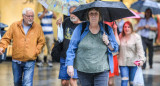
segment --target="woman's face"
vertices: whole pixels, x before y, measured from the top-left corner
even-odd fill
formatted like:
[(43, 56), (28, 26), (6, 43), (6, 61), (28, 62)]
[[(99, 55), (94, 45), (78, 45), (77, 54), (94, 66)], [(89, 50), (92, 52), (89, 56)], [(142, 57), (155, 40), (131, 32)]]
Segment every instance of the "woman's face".
[(124, 26), (124, 34), (127, 35), (131, 34), (132, 32), (130, 25), (126, 23)]
[(147, 10), (145, 13), (146, 17), (149, 18), (150, 18), (151, 12), (151, 10)]
[(89, 14), (89, 19), (90, 23), (98, 23), (99, 21), (99, 12), (94, 9), (90, 11), (89, 10), (88, 16)]

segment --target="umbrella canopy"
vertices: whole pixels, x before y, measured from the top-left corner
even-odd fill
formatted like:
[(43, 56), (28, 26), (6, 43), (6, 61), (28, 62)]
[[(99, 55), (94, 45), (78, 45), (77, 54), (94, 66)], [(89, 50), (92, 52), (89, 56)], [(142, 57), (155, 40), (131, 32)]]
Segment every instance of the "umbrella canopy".
[(88, 9), (93, 8), (95, 7), (100, 9), (100, 13), (104, 21), (112, 21), (126, 17), (133, 16), (135, 15), (121, 2), (117, 2), (101, 1), (96, 1), (91, 3), (81, 5), (76, 8), (73, 12), (73, 14), (75, 14), (81, 21), (85, 21), (87, 20), (86, 16), (87, 18), (87, 13)]
[(141, 0), (140, 0), (136, 2), (131, 5), (131, 8), (137, 10), (139, 12), (145, 12), (146, 9), (149, 8), (151, 9), (153, 14), (160, 14), (160, 7), (157, 2), (152, 1), (148, 0), (143, 1)]
[(46, 9), (51, 10), (56, 12), (61, 13), (68, 16), (69, 15), (69, 11), (68, 10), (70, 6), (77, 5), (78, 7), (78, 5), (86, 3), (86, 0), (38, 0), (39, 3), (43, 5)]
[(0, 24), (0, 29), (7, 27), (8, 27), (8, 25), (1, 23)]

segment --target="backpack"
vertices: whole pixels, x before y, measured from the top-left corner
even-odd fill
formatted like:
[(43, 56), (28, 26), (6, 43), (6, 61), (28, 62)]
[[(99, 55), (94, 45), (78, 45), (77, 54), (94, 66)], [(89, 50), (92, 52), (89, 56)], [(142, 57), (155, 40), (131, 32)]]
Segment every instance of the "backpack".
[(63, 42), (61, 42), (55, 41), (54, 44), (54, 46), (51, 51), (52, 60), (58, 62), (60, 62), (60, 57), (63, 45)]

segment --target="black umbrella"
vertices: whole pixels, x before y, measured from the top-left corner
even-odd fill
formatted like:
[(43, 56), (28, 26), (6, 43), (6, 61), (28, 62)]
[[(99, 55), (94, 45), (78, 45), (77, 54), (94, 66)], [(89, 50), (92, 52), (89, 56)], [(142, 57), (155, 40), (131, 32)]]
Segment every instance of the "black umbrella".
[(119, 19), (126, 17), (134, 16), (134, 14), (121, 2), (117, 2), (101, 1), (97, 1), (90, 3), (81, 5), (76, 8), (73, 12), (73, 14), (74, 14), (82, 21), (86, 21), (87, 13), (88, 9), (93, 8), (95, 7), (100, 9), (100, 13), (104, 21), (109, 21), (109, 22)]

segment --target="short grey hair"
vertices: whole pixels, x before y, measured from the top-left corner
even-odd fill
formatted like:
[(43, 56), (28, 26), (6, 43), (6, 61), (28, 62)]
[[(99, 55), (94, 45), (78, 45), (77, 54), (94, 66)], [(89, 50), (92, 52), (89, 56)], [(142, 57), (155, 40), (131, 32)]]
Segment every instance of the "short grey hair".
[(74, 6), (70, 6), (69, 11), (70, 13), (71, 8), (77, 8), (79, 6), (76, 5), (72, 5)]
[(27, 11), (32, 11), (34, 13), (33, 9), (31, 8), (24, 8), (22, 12), (23, 15), (25, 15)]

